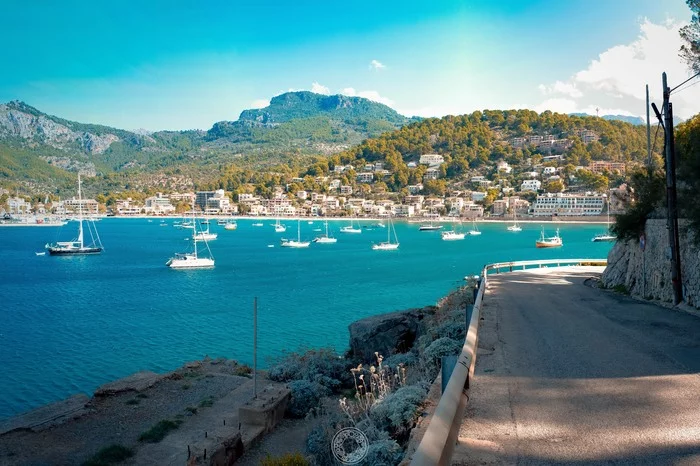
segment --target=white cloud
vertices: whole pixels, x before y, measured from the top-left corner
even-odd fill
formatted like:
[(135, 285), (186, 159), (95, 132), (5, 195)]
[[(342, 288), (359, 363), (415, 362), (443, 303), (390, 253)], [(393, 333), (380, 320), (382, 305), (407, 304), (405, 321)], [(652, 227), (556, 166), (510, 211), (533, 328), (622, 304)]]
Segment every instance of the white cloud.
[(255, 109), (264, 108), (270, 105), (270, 100), (268, 99), (258, 99), (251, 102), (250, 107), (251, 109)]
[[(576, 112), (585, 112), (595, 115), (595, 108), (599, 107), (600, 115), (608, 114), (643, 115), (645, 111), (645, 85), (649, 84), (651, 99), (659, 105), (661, 98), (661, 75), (664, 71), (668, 74), (670, 88), (683, 81), (690, 75), (687, 65), (677, 56), (682, 42), (677, 31), (687, 23), (670, 20), (660, 24), (655, 24), (645, 19), (640, 25), (640, 32), (637, 38), (629, 43), (614, 46), (604, 51), (585, 68), (579, 71), (566, 81), (556, 81), (552, 84), (537, 86), (544, 96), (552, 96), (535, 108), (569, 113)], [(700, 111), (700, 86), (695, 86), (671, 96), (674, 106), (674, 113), (683, 118), (687, 118)]]
[(567, 83), (557, 80), (553, 85), (547, 86), (540, 84), (538, 87), (539, 89), (544, 95), (561, 94), (574, 98), (579, 98), (583, 96), (583, 93), (577, 88), (575, 84), (571, 83)]
[(381, 70), (386, 69), (386, 66), (382, 63), (375, 59), (373, 59), (370, 63), (369, 68), (375, 70)]
[(317, 82), (312, 82), (311, 92), (317, 93), (319, 94), (330, 95), (330, 91), (328, 87), (322, 85)]
[(382, 96), (376, 91), (371, 90), (361, 91), (357, 91), (351, 87), (340, 90), (340, 94), (352, 97), (361, 97), (366, 98), (373, 101), (381, 103), (388, 106), (393, 106), (394, 102), (390, 99)]

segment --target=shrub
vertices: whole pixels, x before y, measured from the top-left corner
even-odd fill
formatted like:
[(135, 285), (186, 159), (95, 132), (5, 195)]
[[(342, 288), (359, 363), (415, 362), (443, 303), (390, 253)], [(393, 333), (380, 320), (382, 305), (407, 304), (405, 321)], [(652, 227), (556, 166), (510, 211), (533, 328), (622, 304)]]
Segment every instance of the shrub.
[(287, 411), (291, 417), (300, 418), (306, 416), (312, 409), (319, 406), (321, 398), (330, 394), (330, 390), (320, 384), (306, 380), (297, 380), (289, 383), (288, 386), (291, 391), (291, 399), (287, 407)]
[(689, 219), (691, 227), (694, 231), (694, 240), (696, 245), (700, 245), (700, 203), (693, 201), (700, 189), (700, 148), (700, 114), (696, 116), (678, 126), (676, 136), (676, 147), (678, 155), (678, 177), (681, 182), (678, 184), (679, 208), (684, 217)]
[(418, 407), (422, 404), (428, 388), (423, 384), (417, 384), (403, 387), (388, 395), (382, 400), (373, 406), (370, 415), (372, 419), (379, 428), (389, 431), (396, 435), (400, 435), (406, 432), (412, 428)]
[(411, 352), (406, 353), (401, 353), (393, 355), (389, 357), (382, 362), (382, 366), (391, 368), (395, 370), (399, 365), (407, 366), (411, 366), (417, 364), (417, 358), (415, 354)]
[(464, 342), (445, 337), (434, 341), (425, 349), (424, 356), (424, 361), (426, 365), (426, 368), (431, 375), (435, 374), (440, 366), (440, 361), (443, 356), (454, 355), (458, 354), (463, 346)]
[(170, 431), (175, 430), (179, 427), (182, 422), (181, 420), (172, 421), (167, 419), (160, 421), (150, 429), (139, 436), (139, 441), (142, 441), (150, 443), (157, 443), (161, 441)]
[(212, 396), (208, 396), (206, 397), (200, 401), (199, 406), (202, 407), (209, 407), (213, 406), (214, 402), (214, 398)]
[(352, 379), (348, 369), (348, 362), (330, 349), (321, 349), (319, 350), (310, 350), (303, 353), (292, 353), (286, 356), (270, 368), (267, 376), (272, 380), (282, 382), (288, 382), (292, 380), (306, 380), (316, 382), (334, 391), (352, 386)]
[(646, 221), (649, 216), (661, 203), (665, 196), (665, 183), (663, 174), (660, 171), (650, 171), (638, 172), (632, 175), (630, 185), (634, 193), (634, 199), (625, 212), (616, 216), (615, 223), (611, 226), (611, 230), (617, 237), (620, 241), (629, 240), (633, 240), (638, 241), (639, 237), (644, 231)]
[[(463, 320), (459, 322), (446, 322), (441, 325), (435, 329), (435, 334), (439, 337), (446, 337), (451, 338), (457, 340), (464, 340), (466, 333), (466, 324), (463, 318)], [(464, 316), (464, 311), (460, 310), (461, 316)]]
[(242, 365), (237, 365), (234, 370), (234, 375), (246, 377), (251, 377), (252, 375), (252, 369), (251, 367), (244, 364)]
[(100, 451), (83, 463), (83, 466), (105, 466), (119, 463), (134, 455), (133, 450), (124, 446), (115, 444), (101, 449)]
[(388, 439), (370, 443), (368, 447), (367, 454), (363, 461), (363, 464), (374, 465), (391, 466), (398, 465), (403, 458), (404, 454), (403, 450), (395, 440)]
[(269, 455), (261, 461), (261, 466), (308, 466), (309, 462), (299, 453), (288, 453), (279, 457), (273, 457)]

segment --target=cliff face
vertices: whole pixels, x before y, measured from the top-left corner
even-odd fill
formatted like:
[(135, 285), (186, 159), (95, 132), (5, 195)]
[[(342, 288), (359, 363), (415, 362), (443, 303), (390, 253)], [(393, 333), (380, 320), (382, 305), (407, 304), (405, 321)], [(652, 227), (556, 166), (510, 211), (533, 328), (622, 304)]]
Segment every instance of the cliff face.
[[(624, 286), (630, 293), (636, 296), (672, 302), (673, 296), (666, 221), (662, 219), (648, 219), (644, 230), (646, 239), (644, 252), (637, 241), (619, 242), (613, 247), (608, 256), (608, 265), (601, 279), (606, 287)], [(681, 270), (685, 303), (700, 310), (700, 250), (693, 242), (692, 234), (688, 232), (687, 222), (680, 221)]]
[(29, 141), (43, 143), (59, 149), (77, 148), (88, 154), (103, 154), (113, 142), (119, 141), (119, 137), (113, 134), (105, 134), (99, 135), (88, 132), (76, 131), (41, 114), (35, 114), (23, 111), (10, 105), (0, 104), (0, 136), (6, 136), (15, 137)]

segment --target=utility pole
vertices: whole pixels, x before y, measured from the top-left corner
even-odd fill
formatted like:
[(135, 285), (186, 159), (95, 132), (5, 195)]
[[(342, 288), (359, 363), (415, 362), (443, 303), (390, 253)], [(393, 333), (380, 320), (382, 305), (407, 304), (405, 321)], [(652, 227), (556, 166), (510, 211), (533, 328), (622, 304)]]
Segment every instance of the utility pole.
[(650, 110), (649, 87), (647, 83), (646, 88), (646, 108), (647, 136), (647, 167), (650, 175), (652, 170), (652, 154), (651, 143)]
[(677, 305), (683, 300), (683, 291), (681, 275), (681, 268), (679, 239), (675, 160), (674, 132), (672, 103), (670, 101), (670, 95), (671, 91), (667, 84), (667, 76), (665, 72), (662, 74), (663, 96), (663, 111), (665, 122), (665, 155), (667, 206), (667, 227), (669, 235), (670, 256), (671, 264), (671, 276), (674, 295), (674, 304)]
[(257, 397), (257, 297), (254, 298), (254, 315), (253, 324), (254, 328), (253, 355), (253, 367), (254, 389), (254, 399), (258, 398)]

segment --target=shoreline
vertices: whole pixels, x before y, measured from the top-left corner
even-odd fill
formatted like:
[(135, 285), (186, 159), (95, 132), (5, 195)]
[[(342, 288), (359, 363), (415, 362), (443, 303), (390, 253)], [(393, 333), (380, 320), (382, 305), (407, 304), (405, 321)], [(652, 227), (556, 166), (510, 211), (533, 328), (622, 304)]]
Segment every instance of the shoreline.
[[(282, 221), (310, 221), (314, 222), (335, 221), (343, 221), (347, 222), (354, 221), (359, 223), (366, 222), (385, 222), (388, 217), (292, 217), (225, 215), (209, 215), (197, 218), (209, 220), (248, 220), (261, 222), (270, 221), (274, 222), (278, 218)], [(468, 219), (417, 217), (406, 218), (406, 217), (392, 219), (398, 223), (417, 224), (431, 222), (444, 224), (463, 223), (485, 223), (506, 224), (513, 223), (512, 219), (483, 218), (477, 219)], [(530, 217), (517, 219), (517, 223), (580, 224), (608, 224), (607, 220), (596, 216), (594, 220), (585, 218), (573, 220), (570, 216), (562, 220), (553, 220), (548, 217), (538, 218)], [(100, 216), (99, 219), (128, 219), (171, 220), (182, 220), (184, 216), (136, 215), (126, 216)], [(11, 225), (14, 226), (36, 226), (31, 224)], [(43, 225), (47, 226), (62, 226), (60, 225)], [(10, 226), (1, 224), (0, 226)]]

